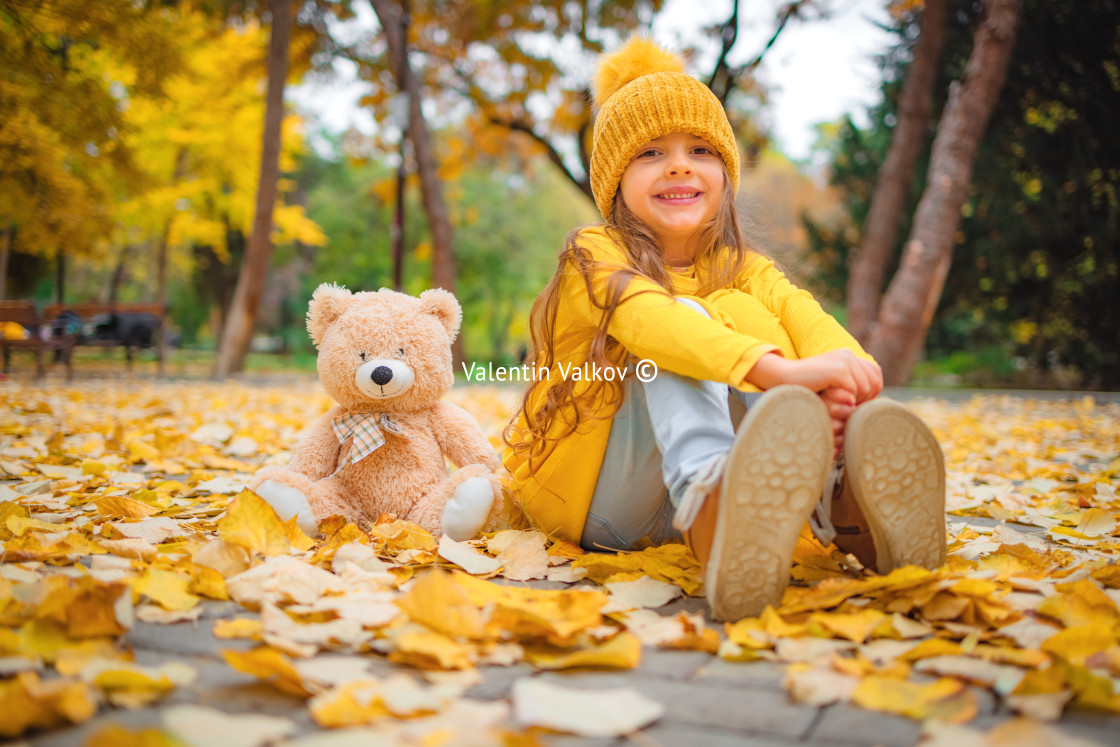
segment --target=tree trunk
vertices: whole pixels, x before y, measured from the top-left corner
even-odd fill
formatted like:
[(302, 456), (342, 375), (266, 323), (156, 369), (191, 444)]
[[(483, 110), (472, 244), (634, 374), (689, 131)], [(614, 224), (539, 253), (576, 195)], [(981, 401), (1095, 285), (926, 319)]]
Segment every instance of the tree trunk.
[(13, 229), (13, 220), (9, 217), (6, 221), (2, 239), (0, 239), (0, 301), (6, 300), (6, 292), (8, 269), (10, 254)]
[(127, 267), (128, 258), (131, 250), (131, 246), (127, 244), (122, 247), (117, 259), (114, 269), (110, 277), (108, 286), (104, 300), (112, 306), (115, 306), (119, 299), (119, 290), (124, 281)]
[(988, 0), (986, 14), (978, 29), (962, 81), (954, 82), (940, 120), (931, 156), (928, 178), (898, 270), (885, 295), (877, 327), (870, 340), (869, 351), (882, 365), (886, 384), (903, 385), (908, 382), (921, 353), (951, 262), (953, 246), (979, 145), (1003, 84), (1014, 43), (1019, 6), (1018, 0)]
[[(455, 293), (455, 270), (450, 219), (437, 172), (438, 165), (431, 135), (423, 115), (421, 91), (417, 77), (412, 73), (407, 53), (407, 38), (405, 34), (405, 16), (408, 11), (390, 0), (369, 0), (385, 33), (392, 58), (396, 61), (395, 73), (398, 89), (407, 95), (409, 108), (408, 135), (413, 147), (421, 189), (422, 200), (432, 239), (432, 285)], [(462, 338), (458, 335), (453, 344), (453, 357), (456, 366), (463, 360)]]
[(157, 337), (157, 376), (162, 377), (165, 369), (167, 314), (167, 296), (166, 285), (168, 244), (172, 220), (168, 218), (160, 237), (157, 249), (157, 285), (156, 302), (162, 310), (159, 320), (159, 326), (156, 331)]
[(66, 256), (64, 250), (60, 247), (56, 256), (56, 288), (55, 286), (56, 295), (55, 302), (60, 305), (65, 304)]
[[(163, 309), (157, 334), (157, 375), (163, 377), (166, 351), (167, 307), (167, 286), (168, 245), (174, 213), (166, 219), (157, 247), (157, 286), (156, 303)], [(185, 148), (180, 148), (176, 155), (172, 181), (174, 185), (183, 178), (187, 152)]]
[(847, 330), (862, 343), (867, 343), (879, 304), (887, 265), (893, 253), (908, 190), (913, 179), (914, 167), (924, 143), (924, 133), (929, 123), (935, 81), (944, 41), (949, 1), (945, 0), (926, 0), (920, 23), (920, 35), (900, 93), (897, 122), (886, 158), (878, 176), (860, 246), (852, 261), (847, 287)]
[(278, 184), (283, 115), (283, 94), (287, 75), (291, 28), (291, 0), (272, 0), (272, 23), (268, 61), (268, 81), (259, 183), (252, 231), (247, 252), (240, 271), (229, 318), (225, 320), (218, 350), (214, 374), (219, 377), (241, 372), (248, 352), (272, 251), (271, 236), (273, 210)]
[(212, 299), (214, 303), (208, 305), (217, 307), (214, 314), (213, 335), (216, 340), (221, 340), (230, 311), (238, 279), (237, 268), (245, 255), (246, 240), (243, 234), (226, 223), (226, 231), (229, 263), (223, 262), (211, 245), (194, 245), (195, 270), (192, 282), (200, 299)]
[(405, 230), (405, 190), (407, 179), (406, 156), (406, 139), (402, 133), (399, 151), (400, 161), (396, 175), (394, 217), (391, 225), (392, 259), (392, 268), (393, 288), (398, 291), (403, 291), (403, 277)]

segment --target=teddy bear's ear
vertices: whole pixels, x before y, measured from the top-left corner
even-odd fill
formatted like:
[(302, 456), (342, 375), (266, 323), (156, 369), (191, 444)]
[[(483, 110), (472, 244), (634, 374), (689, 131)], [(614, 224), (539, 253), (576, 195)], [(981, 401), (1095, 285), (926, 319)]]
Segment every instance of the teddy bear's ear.
[(314, 344), (318, 347), (327, 329), (342, 314), (349, 302), (353, 297), (352, 293), (343, 287), (330, 283), (323, 283), (314, 292), (310, 302), (307, 317), (307, 328)]
[(419, 297), (422, 311), (436, 316), (447, 330), (450, 340), (454, 341), (460, 328), (462, 313), (459, 303), (453, 294), (443, 289), (431, 289), (422, 292)]

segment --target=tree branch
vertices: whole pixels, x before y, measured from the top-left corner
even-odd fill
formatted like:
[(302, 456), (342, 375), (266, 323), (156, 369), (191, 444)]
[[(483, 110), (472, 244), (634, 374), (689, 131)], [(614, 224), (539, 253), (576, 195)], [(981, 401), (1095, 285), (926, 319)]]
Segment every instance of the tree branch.
[(490, 115), (487, 120), (492, 124), (504, 127), (512, 131), (524, 133), (542, 146), (551, 162), (558, 167), (565, 176), (590, 199), (595, 200), (591, 189), (590, 180), (586, 177), (581, 179), (574, 175), (564, 161), (562, 156), (548, 139), (538, 133), (529, 125), (523, 121), (503, 119), (494, 115)]
[(723, 77), (722, 94), (717, 93), (717, 97), (724, 103), (730, 88), (729, 69), (727, 62), (727, 56), (736, 43), (738, 32), (739, 2), (734, 0), (731, 16), (723, 25), (721, 29), (722, 49), (719, 57), (707, 83), (709, 88), (716, 92), (716, 84), (722, 73)]
[[(731, 50), (727, 44), (726, 23), (724, 34), (724, 51), (711, 78), (712, 83), (716, 83), (716, 76), (720, 71), (719, 66), (723, 64), (725, 72), (724, 84), (720, 90), (712, 89), (720, 100), (725, 106), (728, 97), (737, 84), (738, 79), (744, 75), (753, 71), (759, 67), (768, 51), (772, 48), (791, 19), (795, 17), (800, 18), (803, 6), (809, 4), (812, 0), (795, 0), (785, 5), (779, 12), (778, 24), (771, 36), (757, 55), (743, 65), (732, 67), (726, 65), (726, 55)], [(738, 2), (728, 23), (737, 22)], [(730, 42), (734, 45), (734, 37)]]

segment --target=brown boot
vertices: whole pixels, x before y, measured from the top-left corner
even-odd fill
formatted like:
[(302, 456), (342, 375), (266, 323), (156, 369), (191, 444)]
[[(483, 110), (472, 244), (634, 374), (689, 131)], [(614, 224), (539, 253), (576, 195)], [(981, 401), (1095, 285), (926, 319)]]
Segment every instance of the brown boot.
[(945, 524), (945, 475), (942, 452), (932, 432), (916, 415), (895, 401), (879, 398), (859, 406), (846, 424), (844, 444), (844, 487), (832, 505), (832, 520), (837, 529), (836, 543), (842, 550), (853, 553), (865, 565), (885, 574), (899, 567), (912, 564), (931, 569), (944, 564), (946, 555)]
[(850, 482), (841, 478), (831, 504), (831, 521), (836, 534), (833, 542), (842, 551), (853, 555), (867, 568), (876, 568), (876, 552), (869, 525), (851, 491)]
[(707, 497), (685, 537), (704, 568), (706, 593), (715, 620), (735, 620), (760, 614), (767, 605), (778, 606), (789, 580), (792, 557), (802, 527), (820, 499), (831, 460), (832, 436), (828, 412), (819, 397), (803, 387), (783, 386), (772, 388), (751, 407), (741, 425), (727, 459), (719, 489)]

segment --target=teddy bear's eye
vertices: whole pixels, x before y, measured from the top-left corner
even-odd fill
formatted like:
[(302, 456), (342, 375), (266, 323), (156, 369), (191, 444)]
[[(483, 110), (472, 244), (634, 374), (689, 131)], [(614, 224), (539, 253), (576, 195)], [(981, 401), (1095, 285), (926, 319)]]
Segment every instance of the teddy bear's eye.
[(397, 353), (398, 356), (403, 357), (405, 353), (404, 349), (402, 348), (398, 348)]
[(362, 361), (366, 361), (366, 354), (364, 351), (360, 351), (359, 354)]

